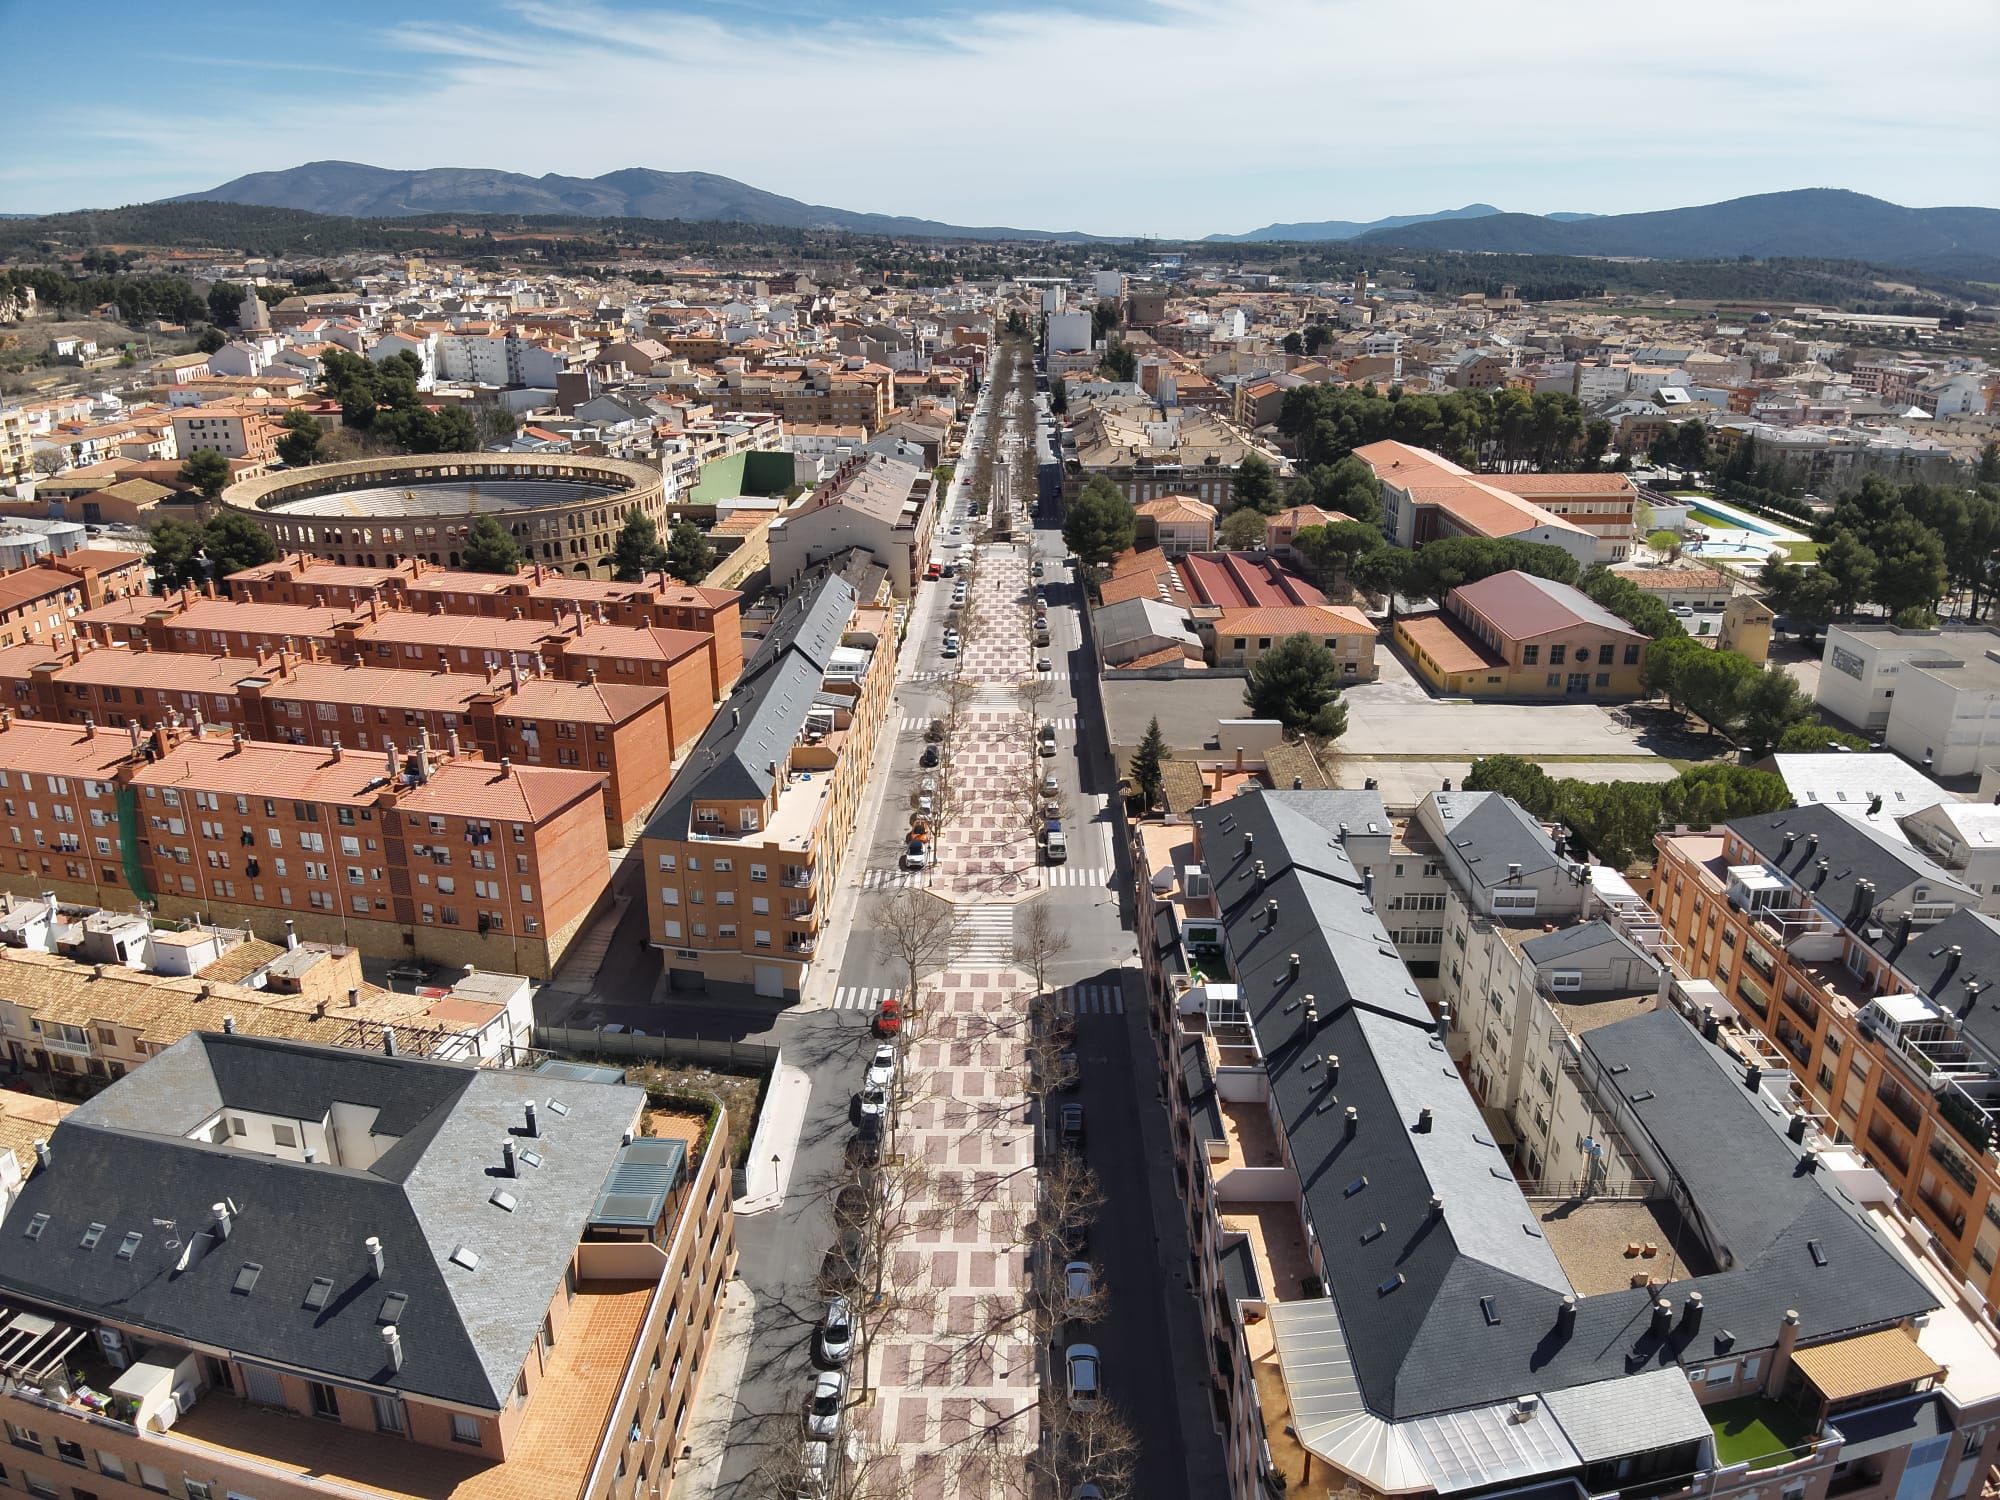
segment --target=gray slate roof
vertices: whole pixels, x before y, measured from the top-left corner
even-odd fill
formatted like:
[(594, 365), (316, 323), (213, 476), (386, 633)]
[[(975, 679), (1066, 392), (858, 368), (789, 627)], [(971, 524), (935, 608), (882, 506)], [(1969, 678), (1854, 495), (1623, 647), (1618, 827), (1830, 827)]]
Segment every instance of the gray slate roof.
[[(1239, 979), (1326, 1264), (1355, 1378), (1368, 1409), (1393, 1420), (1449, 1411), (1715, 1357), (1726, 1331), (1745, 1349), (1770, 1345), (1786, 1308), (1800, 1309), (1802, 1343), (1893, 1321), (1935, 1304), (1825, 1175), (1800, 1172), (1798, 1148), (1730, 1073), (1722, 1055), (1670, 1010), (1595, 1029), (1586, 1042), (1630, 1094), (1652, 1092), (1636, 1109), (1735, 1262), (1732, 1269), (1665, 1288), (1678, 1301), (1699, 1287), (1708, 1306), (1700, 1334), (1655, 1340), (1647, 1332), (1651, 1292), (1614, 1292), (1581, 1299), (1573, 1337), (1555, 1335), (1557, 1308), (1571, 1287), (1434, 1029), (1432, 1020), (1335, 837), (1293, 805), (1301, 793), (1259, 792), (1193, 811)], [(1338, 1079), (1303, 1063), (1337, 1053)], [(1315, 1032), (1303, 1020), (1307, 992), (1322, 1018)], [(1807, 1241), (1819, 1240), (1828, 1265), (1815, 1266)], [(1358, 1110), (1355, 1134), (1346, 1134), (1347, 1108)], [(1486, 1318), (1481, 1299), (1492, 1298), (1498, 1321)], [(1443, 1219), (1432, 1216), (1431, 1196), (1443, 1198)], [(1267, 930), (1267, 902), (1278, 902), (1275, 924)], [(1300, 977), (1290, 978), (1292, 952), (1301, 955)]]
[[(1732, 821), (1728, 827), (1754, 849), (1762, 861), (1799, 886), (1852, 930), (1863, 931), (1871, 913), (1857, 909), (1855, 888), (1862, 879), (1875, 883), (1874, 900), (1879, 905), (1904, 888), (1920, 881), (1937, 889), (1940, 899), (1954, 898), (1976, 904), (1976, 893), (1919, 851), (1825, 805), (1814, 805)], [(1824, 874), (1817, 868), (1820, 859), (1829, 861)], [(1786, 835), (1795, 835), (1787, 846)]]
[(1509, 864), (1519, 864), (1524, 879), (1563, 864), (1546, 832), (1532, 815), (1501, 793), (1488, 791), (1439, 791), (1431, 794), (1445, 836), (1472, 879), (1486, 888), (1506, 884)]
[(667, 793), (644, 832), (648, 837), (682, 840), (689, 836), (696, 802), (753, 801), (767, 797), (772, 784), (770, 763), (784, 764), (805, 723), (830, 661), (858, 601), (854, 586), (837, 573), (829, 571), (806, 579), (785, 605), (668, 788)]
[[(52, 1168), (34, 1175), (0, 1234), (0, 1291), (150, 1329), (166, 1339), (217, 1345), (247, 1359), (315, 1370), (331, 1379), (397, 1389), (491, 1411), (503, 1405), (580, 1239), (591, 1207), (644, 1100), (641, 1090), (234, 1035), (192, 1034), (74, 1112), (52, 1134)], [(185, 1137), (223, 1107), (318, 1120), (334, 1103), (379, 1108), (374, 1132), (403, 1137), (368, 1169), (279, 1159)], [(511, 1181), (498, 1174), (505, 1141), (541, 1156)], [(237, 1210), (228, 1240), (206, 1241), (213, 1205), (228, 1199)], [(406, 1355), (400, 1372), (387, 1366), (380, 1332), (385, 1320), (397, 1323)], [(371, 1235), (383, 1241), (385, 1273), (373, 1279), (362, 1247)], [(528, 1101), (540, 1103), (539, 1137), (521, 1136)], [(247, 1296), (232, 1288), (247, 1263), (263, 1267)], [(321, 1309), (305, 1306), (315, 1277), (332, 1283)], [(130, 1260), (114, 1253), (128, 1232), (144, 1236)], [(518, 1200), (511, 1213), (488, 1201), (499, 1186)], [(80, 1245), (91, 1223), (107, 1225), (95, 1250)], [(479, 1257), (471, 1270), (450, 1260), (461, 1245)], [(50, 1221), (32, 1241), (21, 1230), (39, 1213)], [(400, 1292), (408, 1302), (383, 1319), (384, 1299)]]
[[(1900, 925), (1885, 931), (1884, 937), (1872, 946), (1913, 986), (1956, 1017), (1964, 1031), (1995, 1055), (2000, 1055), (2000, 922), (1967, 907), (1929, 928), (1904, 932)], [(1962, 950), (1955, 957), (1950, 950), (1955, 946)]]

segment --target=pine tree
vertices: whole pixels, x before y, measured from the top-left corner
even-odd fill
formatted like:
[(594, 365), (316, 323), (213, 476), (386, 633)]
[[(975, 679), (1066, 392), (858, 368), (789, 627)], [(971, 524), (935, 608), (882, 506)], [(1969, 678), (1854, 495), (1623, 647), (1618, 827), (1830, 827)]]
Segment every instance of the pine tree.
[(1130, 781), (1147, 809), (1151, 809), (1160, 799), (1163, 789), (1163, 761), (1171, 756), (1172, 752), (1166, 741), (1156, 716), (1151, 721), (1131, 759), (1128, 774)]
[(682, 520), (672, 530), (666, 552), (666, 570), (683, 583), (695, 584), (714, 567), (714, 550), (699, 528), (692, 521)]
[(636, 505), (629, 509), (614, 549), (612, 560), (614, 578), (623, 582), (637, 582), (649, 573), (658, 572), (668, 567), (669, 556), (667, 548), (661, 543), (656, 523)]
[(476, 518), (468, 532), (461, 565), (464, 570), (485, 573), (511, 575), (517, 572), (521, 564), (521, 555), (514, 540), (492, 515), (483, 514)]

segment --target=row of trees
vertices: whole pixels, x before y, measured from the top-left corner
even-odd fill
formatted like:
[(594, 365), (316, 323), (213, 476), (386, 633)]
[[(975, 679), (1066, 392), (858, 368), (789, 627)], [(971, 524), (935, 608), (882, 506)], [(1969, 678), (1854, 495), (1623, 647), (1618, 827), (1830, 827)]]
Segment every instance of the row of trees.
[(175, 519), (160, 521), (150, 534), (151, 556), (157, 586), (163, 593), (188, 585), (199, 587), (210, 578), (226, 591), (228, 574), (274, 560), (278, 550), (268, 535), (249, 517), (228, 511), (199, 524)]
[(480, 431), (472, 414), (462, 406), (429, 407), (422, 402), (419, 387), (423, 366), (415, 354), (406, 350), (380, 362), (331, 348), (322, 354), (322, 388), (340, 404), (345, 425), (369, 434), (372, 438), (402, 452), (469, 452), (480, 447)]
[[(661, 542), (657, 525), (636, 505), (629, 509), (614, 548), (612, 562), (615, 579), (631, 583), (661, 571), (689, 585), (705, 577), (715, 564), (713, 549), (698, 527), (686, 519), (676, 522), (665, 545)], [(510, 532), (492, 514), (480, 514), (468, 530), (460, 566), (467, 571), (511, 576), (518, 571), (526, 559)]]
[(1776, 665), (1759, 666), (1737, 651), (1708, 648), (1683, 635), (1654, 641), (1640, 674), (1643, 687), (1650, 693), (1664, 697), (1675, 710), (1691, 713), (1756, 759), (1778, 748), (1794, 725), (1816, 722), (1812, 699), (1792, 676)]
[(1616, 869), (1628, 867), (1651, 847), (1654, 835), (1663, 828), (1682, 824), (1699, 828), (1790, 807), (1792, 798), (1781, 776), (1732, 765), (1697, 766), (1666, 783), (1626, 782), (1595, 783), (1551, 776), (1538, 764), (1514, 755), (1497, 755), (1476, 760), (1464, 783), (1465, 789), (1496, 791), (1511, 798), (1540, 820), (1564, 823), (1600, 861)]
[(1408, 392), (1396, 386), (1383, 393), (1370, 384), (1358, 388), (1309, 383), (1290, 390), (1284, 399), (1276, 425), (1293, 442), (1302, 466), (1337, 464), (1357, 447), (1389, 439), (1432, 450), (1469, 468), (1558, 470), (1596, 468), (1612, 442), (1610, 422), (1587, 417), (1575, 396), (1552, 392), (1529, 393), (1518, 389), (1453, 391), (1438, 395)]

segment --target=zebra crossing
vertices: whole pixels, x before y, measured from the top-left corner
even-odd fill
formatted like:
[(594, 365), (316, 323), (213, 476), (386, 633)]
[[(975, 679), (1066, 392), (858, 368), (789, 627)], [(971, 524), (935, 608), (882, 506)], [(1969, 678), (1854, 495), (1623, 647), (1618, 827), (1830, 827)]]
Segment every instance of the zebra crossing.
[(1050, 887), (1103, 887), (1109, 885), (1111, 872), (1106, 866), (1080, 866), (1063, 864), (1046, 867), (1043, 872), (1045, 880)]
[(1010, 965), (1014, 962), (1014, 908), (1010, 906), (958, 907), (954, 927), (953, 961), (958, 964), (979, 967), (996, 967)]
[(1052, 996), (1055, 1011), (1060, 1014), (1079, 1015), (1120, 1015), (1124, 1014), (1123, 986), (1104, 984), (1086, 984), (1063, 987)]
[(833, 1000), (833, 1008), (839, 1010), (863, 1011), (873, 1013), (887, 999), (902, 995), (901, 987), (869, 986), (843, 986), (836, 989)]

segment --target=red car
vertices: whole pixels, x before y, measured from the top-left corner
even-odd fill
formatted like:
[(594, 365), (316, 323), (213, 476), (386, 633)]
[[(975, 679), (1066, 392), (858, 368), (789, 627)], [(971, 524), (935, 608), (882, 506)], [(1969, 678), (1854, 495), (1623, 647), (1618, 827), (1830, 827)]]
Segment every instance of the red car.
[(873, 1030), (877, 1036), (893, 1036), (899, 1034), (902, 1024), (902, 1009), (899, 999), (891, 998), (884, 1001), (878, 1010), (873, 1021)]
[(925, 575), (927, 579), (932, 580), (940, 579), (942, 572), (942, 566), (940, 562), (934, 561), (929, 564)]

